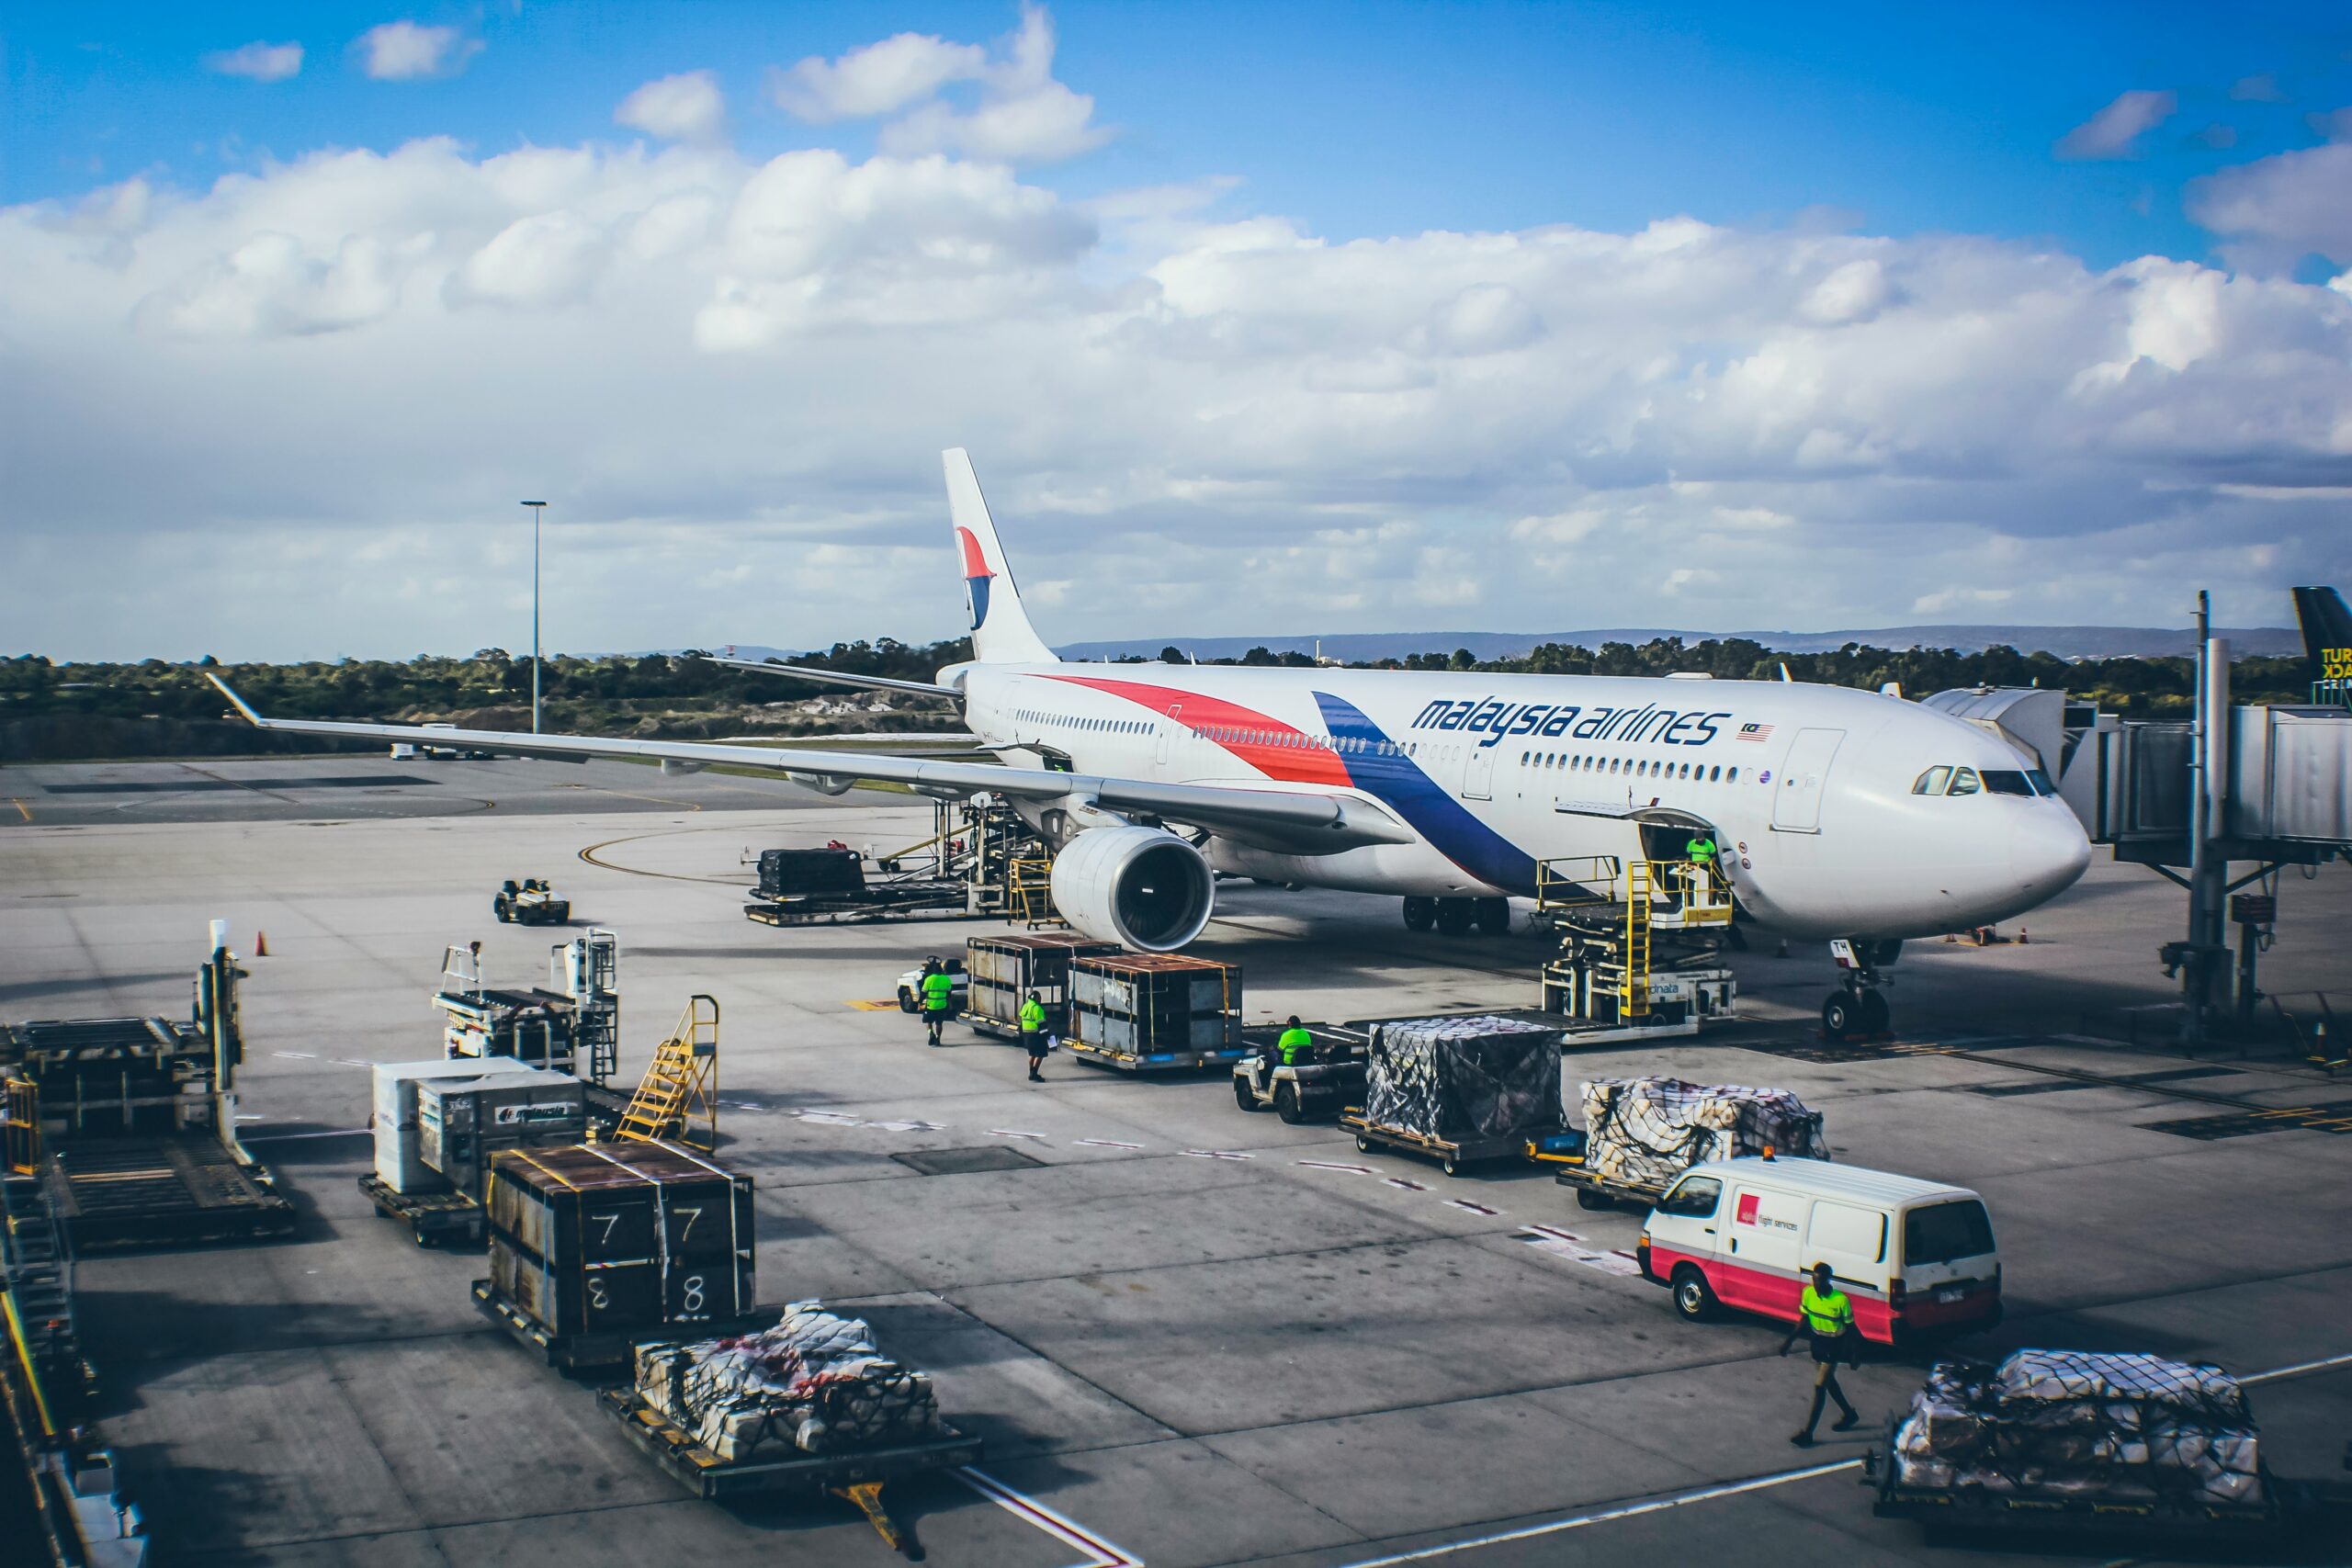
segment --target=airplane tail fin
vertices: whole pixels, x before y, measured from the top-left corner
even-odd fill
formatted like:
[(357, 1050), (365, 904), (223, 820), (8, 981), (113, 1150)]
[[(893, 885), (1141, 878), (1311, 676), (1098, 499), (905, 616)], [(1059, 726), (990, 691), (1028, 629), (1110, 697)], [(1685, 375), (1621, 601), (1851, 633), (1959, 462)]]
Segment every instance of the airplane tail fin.
[(1039, 637), (1027, 617), (967, 451), (956, 447), (942, 453), (952, 523), (967, 593), (975, 657), (980, 663), (1058, 662), (1057, 657)]
[(2314, 701), (2352, 703), (2352, 617), (2339, 591), (2332, 587), (2298, 587), (2292, 590), (2298, 616), (2309, 656)]

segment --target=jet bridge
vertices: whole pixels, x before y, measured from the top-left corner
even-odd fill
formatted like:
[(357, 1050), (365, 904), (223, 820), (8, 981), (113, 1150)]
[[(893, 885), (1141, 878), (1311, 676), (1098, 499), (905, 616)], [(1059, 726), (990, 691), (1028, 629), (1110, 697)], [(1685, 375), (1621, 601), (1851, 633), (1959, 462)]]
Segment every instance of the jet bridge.
[[(2233, 954), (2223, 939), (2223, 917), (2239, 927), (2234, 1003), (2239, 1021), (2250, 1024), (2256, 1002), (2256, 961), (2278, 917), (2278, 875), (2285, 865), (2313, 867), (2352, 853), (2352, 707), (2339, 703), (2230, 705), (2228, 649), (2221, 638), (2200, 644), (2199, 715), (2192, 722), (2125, 720), (2054, 690), (1979, 688), (1939, 693), (1922, 703), (1996, 734), (2054, 781), (2094, 843), (2109, 845), (2115, 859), (2146, 866), (2191, 892), (2190, 935), (2161, 949), (2165, 969), (2185, 978), (2187, 1043), (2199, 1041), (2213, 984)], [(2340, 682), (2315, 687), (2314, 695), (2349, 694)]]

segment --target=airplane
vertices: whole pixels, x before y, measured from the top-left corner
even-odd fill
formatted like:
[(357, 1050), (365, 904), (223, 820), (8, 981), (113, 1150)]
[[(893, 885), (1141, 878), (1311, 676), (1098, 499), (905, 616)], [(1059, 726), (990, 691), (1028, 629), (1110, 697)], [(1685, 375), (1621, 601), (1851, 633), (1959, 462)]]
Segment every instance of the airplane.
[[(1213, 913), (1216, 874), (1400, 897), (1408, 927), (1453, 933), (1507, 926), (1510, 897), (1535, 895), (1541, 862), (1566, 856), (1678, 858), (1702, 831), (1720, 844), (1719, 870), (1744, 917), (1788, 938), (1848, 942), (1853, 960), (1823, 1010), (1831, 1035), (1883, 1031), (1891, 1013), (1881, 986), (1904, 941), (1989, 925), (2032, 909), (2072, 886), (2091, 858), (2085, 831), (2047, 778), (1984, 730), (1886, 694), (1788, 682), (1317, 669), (1073, 663), (1059, 660), (1033, 627), (967, 452), (943, 453), (952, 532), (967, 591), (974, 655), (924, 683), (730, 660), (748, 668), (951, 697), (1000, 765), (837, 751), (487, 731), (435, 731), (436, 742), (522, 756), (652, 758), (674, 773), (721, 763), (764, 769), (830, 793), (884, 780), (943, 799), (989, 794), (1008, 803), (1056, 849), (1049, 879), (1057, 910), (1080, 932), (1144, 952), (1175, 952), (1197, 938)], [(264, 728), (377, 740), (413, 740), (417, 726), (265, 718), (213, 676), (244, 718)]]

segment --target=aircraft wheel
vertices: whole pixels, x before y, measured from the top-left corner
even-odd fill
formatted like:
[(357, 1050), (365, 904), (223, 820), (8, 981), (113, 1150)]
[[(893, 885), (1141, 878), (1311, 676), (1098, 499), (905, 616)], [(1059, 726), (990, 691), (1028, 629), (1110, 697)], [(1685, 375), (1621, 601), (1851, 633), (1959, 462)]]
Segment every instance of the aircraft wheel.
[(1877, 990), (1864, 990), (1859, 999), (1860, 1025), (1864, 1034), (1884, 1033), (1891, 1026), (1891, 1005), (1883, 993)]
[(1402, 914), (1403, 921), (1408, 930), (1417, 932), (1427, 932), (1436, 924), (1437, 917), (1436, 900), (1429, 897), (1408, 897), (1402, 899)]
[(1860, 1011), (1852, 994), (1842, 989), (1831, 994), (1824, 1002), (1821, 1013), (1824, 1034), (1831, 1040), (1842, 1042), (1849, 1039), (1859, 1031), (1860, 1023)]
[(1508, 933), (1510, 927), (1510, 908), (1507, 898), (1482, 898), (1475, 901), (1474, 919), (1477, 928), (1483, 934), (1490, 936), (1502, 936)]
[(1435, 923), (1438, 933), (1449, 936), (1465, 935), (1473, 922), (1472, 901), (1460, 898), (1442, 898), (1436, 901)]

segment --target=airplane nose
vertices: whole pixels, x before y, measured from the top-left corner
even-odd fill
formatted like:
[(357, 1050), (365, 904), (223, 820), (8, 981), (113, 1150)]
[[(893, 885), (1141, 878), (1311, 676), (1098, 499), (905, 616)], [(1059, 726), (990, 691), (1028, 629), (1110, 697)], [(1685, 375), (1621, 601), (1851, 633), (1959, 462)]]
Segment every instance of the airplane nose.
[(2085, 832), (2071, 810), (2063, 807), (2033, 811), (2030, 821), (2019, 824), (2010, 839), (2009, 860), (2011, 872), (2036, 903), (2045, 900), (2070, 887), (2083, 874), (2090, 862), (2091, 847)]

